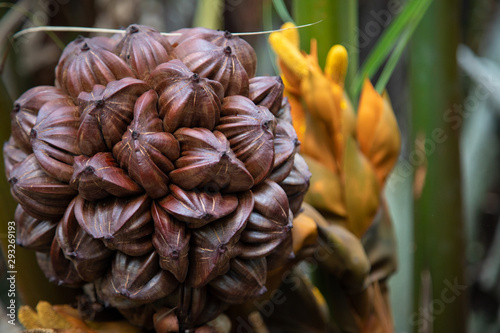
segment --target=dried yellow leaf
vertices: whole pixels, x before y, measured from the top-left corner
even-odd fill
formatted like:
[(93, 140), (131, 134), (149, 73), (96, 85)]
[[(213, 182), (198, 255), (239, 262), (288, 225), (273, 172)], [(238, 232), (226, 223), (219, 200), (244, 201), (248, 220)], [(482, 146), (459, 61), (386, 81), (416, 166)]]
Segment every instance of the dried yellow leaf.
[(18, 316), (19, 322), (27, 329), (31, 329), (40, 328), (43, 326), (42, 325), (38, 316), (38, 315), (31, 307), (27, 306), (23, 306), (19, 309)]
[(70, 323), (62, 316), (54, 310), (51, 304), (45, 301), (41, 301), (37, 304), (36, 308), (42, 327), (46, 328), (63, 329), (67, 329), (72, 327)]

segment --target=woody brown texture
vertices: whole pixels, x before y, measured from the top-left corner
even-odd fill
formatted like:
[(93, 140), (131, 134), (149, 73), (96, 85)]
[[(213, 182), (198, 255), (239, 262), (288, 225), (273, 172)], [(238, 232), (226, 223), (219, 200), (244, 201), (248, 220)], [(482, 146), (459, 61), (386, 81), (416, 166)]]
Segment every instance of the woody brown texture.
[(151, 327), (154, 312), (173, 309), (180, 327), (196, 327), (216, 317), (229, 304), (244, 302), (264, 294), (267, 271), (279, 268), (292, 257), (291, 227), (309, 183), (310, 174), (304, 161), (298, 153), (299, 143), (290, 121), (289, 104), (283, 97), (283, 84), (279, 77), (256, 77), (256, 54), (249, 44), (230, 33), (199, 28), (179, 30), (179, 35), (165, 37), (151, 27), (131, 25), (120, 38), (77, 38), (65, 48), (57, 66), (55, 85), (31, 88), (15, 101), (12, 113), (12, 136), (4, 146), (6, 170), (12, 194), (19, 203), (15, 217), (18, 228), (18, 244), (36, 251), (39, 263), (48, 278), (55, 283), (75, 287), (93, 283), (100, 303), (117, 308), (134, 323)]

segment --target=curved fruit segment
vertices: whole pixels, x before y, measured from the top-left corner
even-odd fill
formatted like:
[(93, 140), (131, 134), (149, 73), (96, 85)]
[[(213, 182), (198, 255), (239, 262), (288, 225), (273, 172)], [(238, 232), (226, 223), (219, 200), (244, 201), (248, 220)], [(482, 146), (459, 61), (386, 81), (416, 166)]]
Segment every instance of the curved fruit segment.
[(253, 179), (243, 163), (237, 158), (231, 149), (228, 141), (223, 134), (217, 131), (211, 132), (205, 129), (198, 128), (194, 129), (184, 128), (176, 131), (175, 136), (180, 142), (182, 154), (180, 158), (175, 162), (177, 169), (171, 172), (170, 176), (173, 182), (183, 188), (189, 190), (197, 188), (210, 193), (215, 193), (220, 191), (227, 192), (237, 192), (249, 190), (253, 184)]
[(163, 123), (165, 131), (172, 133), (177, 129), (183, 127), (201, 127), (212, 130), (219, 120), (220, 114), (220, 108), (224, 92), (224, 88), (219, 82), (202, 77), (199, 72), (193, 72), (181, 61), (176, 59), (158, 66), (152, 73), (149, 82), (159, 94), (158, 110)]
[(95, 85), (106, 85), (111, 82), (125, 78), (135, 76), (127, 64), (118, 56), (109, 50), (107, 43), (102, 43), (103, 37), (85, 38), (80, 36), (68, 45), (64, 50), (59, 60), (56, 70), (56, 86), (61, 88), (67, 94), (75, 100), (81, 92), (91, 92)]
[(231, 96), (224, 99), (221, 114), (220, 122), (216, 129), (224, 134), (229, 141), (231, 148), (234, 152), (236, 157), (241, 160), (254, 179), (254, 184), (258, 184), (268, 176), (272, 170), (274, 159), (274, 136), (276, 125), (276, 119), (265, 107), (257, 106), (248, 98), (241, 96)]

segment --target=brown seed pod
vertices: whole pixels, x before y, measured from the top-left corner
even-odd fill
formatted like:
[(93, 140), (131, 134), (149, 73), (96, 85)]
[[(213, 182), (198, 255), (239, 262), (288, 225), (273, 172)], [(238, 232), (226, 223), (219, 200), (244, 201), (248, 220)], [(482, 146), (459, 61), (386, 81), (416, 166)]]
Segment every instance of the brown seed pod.
[(238, 192), (248, 190), (253, 186), (253, 178), (244, 165), (234, 154), (226, 137), (219, 131), (210, 132), (209, 130), (201, 128), (182, 128), (175, 132), (175, 136), (180, 143), (181, 147), (182, 155), (175, 163), (176, 169), (171, 172), (170, 175), (172, 182), (187, 190), (197, 188), (208, 192), (215, 193), (221, 190), (225, 192)]
[(198, 327), (199, 325), (204, 324), (215, 318), (227, 308), (228, 304), (220, 300), (212, 294), (209, 288), (192, 288), (184, 284), (184, 285), (180, 287), (180, 300), (176, 307), (176, 313), (178, 318), (179, 330), (191, 330)]
[(218, 277), (210, 283), (211, 290), (214, 295), (224, 301), (231, 304), (240, 304), (263, 295), (267, 290), (265, 285), (267, 274), (267, 266), (266, 259), (262, 258), (249, 260), (239, 259), (236, 258), (231, 260), (230, 269), (227, 274)]
[[(113, 52), (114, 49), (119, 42), (122, 38), (122, 34), (118, 33), (108, 37), (99, 36), (93, 37), (91, 39), (93, 44), (102, 48), (109, 51)], [(80, 36), (76, 39), (80, 38), (81, 39), (86, 37)]]
[(221, 300), (216, 297), (210, 292), (210, 288), (207, 288), (207, 300), (203, 308), (203, 312), (200, 313), (198, 317), (194, 319), (194, 324), (197, 325), (208, 323), (208, 324), (198, 328), (194, 331), (197, 333), (208, 332), (213, 332), (212, 330), (208, 331), (205, 329), (215, 329), (214, 333), (225, 332), (231, 332), (231, 322), (229, 318), (222, 313), (228, 308), (228, 303)]
[(277, 112), (275, 115), (277, 119), (287, 122), (291, 124), (292, 124), (291, 107), (290, 103), (289, 102), (288, 97), (283, 97), (281, 105), (281, 107)]
[(73, 168), (74, 156), (81, 154), (76, 139), (79, 123), (79, 115), (78, 108), (69, 98), (61, 99), (46, 102), (39, 111), (36, 123), (31, 130), (30, 134), (33, 151), (39, 163), (46, 172), (53, 177), (64, 182), (69, 182), (73, 173)]
[(113, 252), (107, 248), (101, 241), (92, 237), (82, 229), (75, 217), (74, 211), (75, 201), (74, 199), (68, 207), (65, 214), (59, 223), (57, 229), (57, 241), (66, 258), (72, 262), (79, 276), (87, 282), (91, 282), (98, 278), (105, 273), (108, 268)]
[(159, 113), (163, 121), (164, 130), (172, 133), (177, 129), (181, 127), (201, 127), (213, 130), (215, 124), (219, 121), (221, 104), (224, 94), (224, 89), (219, 82), (200, 77), (200, 75), (189, 70), (180, 60), (175, 59), (157, 67), (151, 74), (150, 83), (156, 91), (160, 92), (159, 103)]
[(300, 145), (297, 135), (293, 127), (290, 123), (280, 120), (278, 120), (276, 128), (276, 134), (274, 139), (275, 159), (274, 157), (273, 171), (279, 168), (289, 161), (293, 159), (295, 154), (298, 152)]
[(188, 284), (194, 288), (199, 288), (205, 285), (216, 276), (224, 274), (228, 271), (230, 259), (238, 255), (236, 245), (245, 226), (253, 208), (254, 202), (252, 192), (248, 191), (238, 195), (239, 204), (236, 210), (232, 213), (224, 218), (198, 229), (192, 230), (192, 238), (193, 250), (191, 251), (190, 261), (191, 265), (188, 276)]
[(291, 173), (295, 160), (295, 154), (299, 151), (300, 143), (294, 130), (292, 125), (284, 120), (278, 119), (274, 143), (275, 151), (275, 158), (272, 172), (269, 178), (275, 182), (280, 183)]
[(171, 185), (171, 194), (158, 202), (159, 205), (178, 220), (187, 223), (190, 228), (199, 228), (209, 223), (222, 218), (232, 213), (238, 205), (238, 200), (236, 195), (215, 193), (208, 193), (195, 190), (193, 191), (186, 191), (175, 185)]
[(208, 41), (217, 46), (225, 48), (230, 47), (233, 51), (236, 57), (246, 71), (248, 78), (252, 78), (255, 76), (257, 64), (257, 59), (255, 51), (246, 41), (237, 36), (235, 36), (228, 31), (224, 31), (201, 28), (196, 28), (194, 29), (180, 29), (183, 30), (189, 30), (182, 37), (177, 39), (176, 42), (179, 43), (187, 39), (202, 39)]
[[(55, 273), (52, 266), (50, 256), (50, 247), (48, 251), (39, 251), (35, 252), (35, 256), (38, 264), (40, 268), (49, 282), (56, 284), (58, 284), (58, 280), (55, 275)], [(51, 245), (52, 247), (52, 242)]]
[(163, 132), (161, 121), (158, 116), (156, 108), (157, 98), (155, 91), (150, 90), (139, 97), (135, 105), (134, 112), (134, 119), (123, 136), (122, 140), (114, 146), (113, 152), (119, 162), (121, 167), (128, 171), (128, 174), (145, 189), (149, 196), (154, 199), (162, 197), (168, 193), (168, 187), (169, 179), (167, 175), (174, 167), (172, 161), (176, 160), (179, 156), (179, 144), (172, 134)]
[(205, 40), (196, 38), (191, 38), (186, 40), (177, 46), (174, 51), (175, 56), (180, 60), (193, 72), (198, 74), (199, 76), (220, 82), (224, 88), (224, 92), (225, 96), (236, 95), (248, 96), (249, 88), (249, 77), (243, 65), (234, 53), (231, 46), (217, 46)]
[(179, 331), (191, 329), (197, 326), (194, 322), (197, 317), (202, 313), (206, 303), (207, 303), (207, 292), (206, 288), (192, 288), (185, 285), (181, 287), (181, 295), (177, 309), (179, 324)]
[(125, 197), (142, 193), (143, 189), (129, 177), (125, 171), (119, 167), (111, 153), (98, 153), (90, 158), (82, 155), (75, 158), (74, 171), (70, 183), (73, 188), (77, 189), (80, 196), (85, 200), (94, 201), (103, 199), (109, 196)]
[(184, 282), (187, 275), (189, 262), (188, 254), (190, 247), (189, 243), (191, 235), (190, 231), (184, 223), (178, 221), (169, 215), (158, 203), (154, 202), (151, 208), (151, 212), (153, 217), (155, 230), (153, 236), (152, 241), (155, 248), (160, 257), (160, 267), (165, 270), (170, 271), (176, 278), (180, 282)]
[(254, 209), (247, 223), (247, 227), (243, 232), (241, 236), (242, 245), (241, 246), (242, 252), (240, 256), (246, 259), (258, 258), (269, 255), (282, 241), (291, 235), (290, 231), (292, 226), (293, 216), (290, 211), (286, 194), (280, 186), (271, 180), (267, 180), (252, 190), (255, 200)]
[(288, 200), (290, 204), (290, 207), (294, 215), (298, 214), (301, 208), (302, 203), (305, 195), (309, 187), (309, 182), (311, 175), (306, 162), (300, 154), (295, 154), (294, 161), (294, 165), (292, 170), (286, 179), (279, 183), (279, 184), (284, 190), (288, 197)]
[(5, 142), (3, 146), (4, 163), (6, 179), (10, 179), (10, 174), (15, 165), (23, 161), (27, 158), (28, 154), (21, 149), (15, 145), (15, 141), (12, 136)]
[(86, 283), (78, 273), (72, 261), (66, 258), (63, 251), (60, 246), (57, 237), (53, 240), (50, 252), (50, 264), (46, 264), (46, 269), (44, 269), (45, 275), (53, 282), (59, 285), (63, 285), (73, 287), (81, 287)]
[(221, 112), (222, 117), (216, 129), (224, 134), (228, 139), (236, 157), (241, 160), (254, 179), (254, 184), (258, 184), (262, 181), (271, 173), (274, 161), (274, 135), (276, 124), (276, 120), (272, 114), (264, 107), (255, 105), (250, 99), (242, 96), (231, 96), (224, 99)]
[(83, 229), (94, 238), (102, 240), (107, 247), (113, 250), (115, 249), (132, 256), (139, 256), (150, 252), (153, 248), (151, 241), (151, 234), (154, 228), (151, 215), (150, 208), (151, 200), (145, 195), (142, 196), (121, 198), (114, 197), (96, 202), (86, 201), (80, 196), (77, 197), (75, 204), (75, 215), (78, 222)]
[(122, 40), (118, 43), (114, 49), (114, 53), (116, 54), (128, 64), (138, 79), (148, 80), (151, 72), (160, 64), (170, 60), (169, 52), (172, 53), (172, 47), (166, 37), (162, 36), (158, 30), (147, 26), (133, 24), (128, 27)]
[(68, 45), (64, 50), (59, 60), (56, 70), (56, 86), (61, 88), (67, 94), (75, 100), (81, 92), (89, 92), (93, 91), (95, 85), (106, 85), (111, 82), (128, 77), (135, 77), (128, 65), (119, 57), (111, 51), (106, 49), (107, 45), (102, 42), (102, 36), (98, 41), (94, 38), (85, 38), (80, 36)]
[[(67, 287), (78, 288), (84, 285), (85, 281), (81, 279), (71, 262), (64, 257), (58, 246), (57, 240), (54, 238), (51, 248), (54, 248), (54, 258), (52, 258), (52, 251), (36, 252), (37, 263), (46, 277), (50, 282), (61, 286), (63, 285)], [(58, 265), (58, 270), (61, 274), (59, 277), (54, 270), (52, 260)]]
[(56, 70), (56, 87), (33, 88), (19, 98), (12, 113), (13, 134), (4, 147), (6, 173), (19, 206), (17, 216), (21, 243), (45, 252), (37, 255), (46, 276), (55, 283), (77, 287), (87, 284), (95, 289), (94, 301), (115, 307), (134, 324), (152, 329), (154, 312), (160, 309), (175, 309), (161, 329), (178, 331), (211, 332), (216, 328), (209, 323), (232, 303), (251, 300), (263, 293), (267, 271), (289, 267), (293, 262), (291, 223), (300, 206), (308, 178), (306, 165), (296, 161), (299, 144), (291, 124), (290, 106), (283, 94), (283, 85), (279, 77), (255, 77), (256, 61), (255, 52), (245, 41), (229, 33), (200, 28), (180, 30), (181, 36), (162, 37), (156, 29), (132, 24), (124, 33), (112, 37), (78, 38), (65, 49)]
[(15, 218), (17, 230), (16, 241), (17, 245), (37, 251), (49, 251), (56, 231), (57, 223), (50, 221), (45, 221), (34, 218), (25, 212), (21, 205), (18, 205), (15, 212)]
[(11, 172), (9, 180), (12, 195), (29, 215), (42, 220), (57, 221), (64, 213), (68, 204), (77, 193), (76, 191), (67, 184), (59, 181), (49, 176), (41, 167), (34, 154), (30, 154), (23, 162), (16, 165)]
[(144, 255), (136, 257), (126, 255), (118, 251), (115, 255), (111, 268), (105, 276), (97, 281), (97, 288), (98, 296), (105, 302), (119, 308), (123, 309), (136, 307), (137, 305), (151, 303), (168, 295), (177, 287), (178, 282), (173, 275), (159, 267), (159, 260), (158, 255), (154, 251)]
[(39, 109), (47, 102), (61, 98), (66, 99), (67, 97), (62, 90), (51, 86), (39, 86), (30, 89), (21, 95), (14, 103), (13, 109), (11, 112), (11, 131), (14, 145), (29, 155), (32, 151), (30, 134), (32, 129), (35, 124)]
[(294, 163), (294, 156), (296, 155), (291, 155), (290, 158), (285, 161), (280, 167), (276, 168), (274, 168), (269, 178), (271, 180), (278, 183), (282, 182), (290, 173), (292, 171)]
[(126, 320), (136, 326), (145, 328), (147, 330), (151, 330), (154, 328), (153, 323), (153, 317), (156, 312), (155, 306), (152, 304), (145, 304), (139, 306), (128, 308), (118, 308), (118, 310)]
[(288, 236), (266, 257), (268, 271), (273, 271), (279, 268), (285, 267), (289, 267), (292, 262), (297, 259), (293, 250), (293, 239), (291, 231), (290, 231)]
[(260, 76), (251, 78), (249, 82), (249, 97), (256, 105), (260, 105), (268, 108), (271, 113), (276, 116), (277, 113), (281, 107), (283, 97), (284, 85), (282, 81), (281, 77), (277, 76), (269, 77), (271, 76)]
[(196, 35), (202, 34), (205, 33), (215, 32), (217, 30), (214, 30), (202, 27), (196, 27), (192, 28), (183, 28), (176, 30), (172, 31), (171, 35), (166, 36), (171, 45), (175, 48), (176, 47), (182, 42), (187, 39)]
[(91, 93), (81, 93), (78, 98), (81, 116), (81, 123), (78, 132), (78, 143), (82, 154), (90, 156), (102, 151), (111, 151), (114, 145), (122, 139), (122, 136), (133, 119), (134, 107), (137, 100), (142, 94), (149, 90), (149, 86), (145, 82), (131, 78), (125, 78), (118, 81), (114, 81), (105, 86), (95, 85)]

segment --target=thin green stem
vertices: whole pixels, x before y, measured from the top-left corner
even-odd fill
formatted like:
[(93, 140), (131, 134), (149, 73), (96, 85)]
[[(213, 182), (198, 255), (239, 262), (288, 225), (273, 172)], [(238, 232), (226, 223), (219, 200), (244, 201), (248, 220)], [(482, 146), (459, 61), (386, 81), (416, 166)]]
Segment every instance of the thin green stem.
[(399, 16), (398, 15), (384, 32), (355, 77), (351, 86), (351, 96), (355, 101), (359, 95), (366, 77), (371, 77), (377, 72), (404, 32), (409, 26), (413, 26), (413, 30), (414, 30), (425, 13), (432, 0), (411, 0), (405, 7)]
[(384, 90), (393, 73), (396, 66), (400, 59), (402, 54), (406, 48), (406, 46), (411, 37), (411, 33), (409, 29), (404, 31), (404, 32), (390, 56), (375, 86), (376, 91), (381, 94)]

